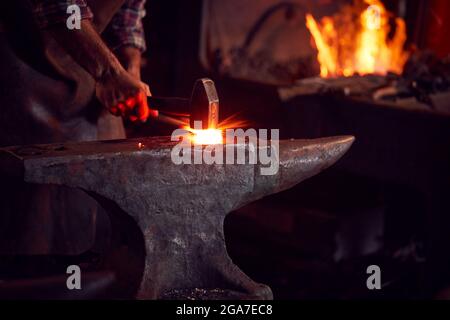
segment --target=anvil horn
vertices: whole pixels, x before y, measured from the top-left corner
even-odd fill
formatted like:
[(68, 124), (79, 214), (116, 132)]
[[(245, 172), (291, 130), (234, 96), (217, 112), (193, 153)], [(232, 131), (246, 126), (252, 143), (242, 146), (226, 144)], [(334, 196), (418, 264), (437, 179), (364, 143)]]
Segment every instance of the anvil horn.
[(331, 166), (335, 163), (349, 150), (355, 139), (353, 136), (344, 136), (340, 137), (335, 137), (307, 140), (284, 140), (280, 141), (279, 150), (279, 169), (277, 175), (272, 175), (264, 176), (256, 172), (255, 179), (255, 189), (250, 198), (243, 200), (250, 202), (268, 195), (273, 194), (289, 189), (303, 181), (317, 174)]
[(354, 141), (354, 137), (334, 137), (312, 140), (279, 141), (279, 171), (274, 175), (260, 175), (261, 166), (248, 164), (242, 165), (175, 165), (171, 160), (171, 151), (174, 145), (168, 138), (150, 138), (109, 142), (88, 142), (71, 144), (0, 148), (0, 168), (7, 169), (5, 173), (15, 173), (27, 182), (45, 184), (57, 184), (80, 188), (113, 201), (128, 215), (132, 217), (140, 230), (145, 247), (145, 264), (138, 294), (139, 298), (161, 298), (168, 292), (178, 289), (207, 288), (219, 288), (241, 293), (237, 297), (271, 299), (272, 295), (270, 288), (264, 285), (255, 283), (232, 262), (226, 251), (222, 222), (230, 211), (263, 197), (289, 188), (329, 167), (345, 154)]

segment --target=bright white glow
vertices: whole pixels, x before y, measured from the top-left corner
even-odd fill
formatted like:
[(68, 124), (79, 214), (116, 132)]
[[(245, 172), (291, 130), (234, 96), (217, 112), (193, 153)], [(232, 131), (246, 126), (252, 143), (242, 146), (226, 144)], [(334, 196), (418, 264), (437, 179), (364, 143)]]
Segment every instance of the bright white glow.
[(188, 130), (191, 131), (192, 135), (192, 143), (200, 145), (206, 145), (223, 144), (223, 134), (222, 130), (218, 129), (213, 129), (199, 130), (192, 129)]

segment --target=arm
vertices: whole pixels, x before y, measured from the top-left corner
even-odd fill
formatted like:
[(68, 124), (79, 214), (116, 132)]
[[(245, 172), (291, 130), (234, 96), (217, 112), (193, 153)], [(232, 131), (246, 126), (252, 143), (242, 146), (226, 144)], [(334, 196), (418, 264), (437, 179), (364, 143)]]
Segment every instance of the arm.
[[(131, 120), (135, 120), (139, 119), (145, 121), (149, 114), (147, 103), (146, 95), (150, 95), (150, 91), (147, 85), (143, 83), (128, 73), (122, 66), (118, 59), (103, 41), (88, 17), (81, 21), (81, 29), (69, 30), (64, 23), (55, 23), (47, 26), (50, 33), (67, 52), (84, 68), (89, 72), (96, 81), (96, 94), (101, 103), (113, 113), (118, 115), (129, 116)], [(67, 1), (59, 1), (53, 0), (59, 3)], [(64, 10), (64, 16), (67, 17), (67, 15)]]
[(135, 47), (131, 46), (123, 46), (116, 50), (117, 56), (126, 70), (133, 76), (137, 79), (141, 80), (140, 68), (141, 70), (141, 51)]
[(103, 35), (109, 46), (114, 49), (119, 59), (128, 72), (129, 72), (137, 78), (140, 79), (140, 73), (141, 55), (146, 49), (145, 37), (142, 19), (146, 16), (145, 7), (145, 0), (126, 0), (119, 10), (114, 16), (111, 22)]

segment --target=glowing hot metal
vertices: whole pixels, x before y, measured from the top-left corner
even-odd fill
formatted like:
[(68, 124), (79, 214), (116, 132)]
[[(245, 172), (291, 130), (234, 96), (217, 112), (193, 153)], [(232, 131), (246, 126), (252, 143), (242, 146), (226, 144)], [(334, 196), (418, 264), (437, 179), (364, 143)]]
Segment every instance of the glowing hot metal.
[(223, 131), (219, 129), (211, 129), (201, 130), (189, 129), (189, 130), (192, 134), (191, 139), (192, 143), (200, 145), (208, 145), (223, 144)]

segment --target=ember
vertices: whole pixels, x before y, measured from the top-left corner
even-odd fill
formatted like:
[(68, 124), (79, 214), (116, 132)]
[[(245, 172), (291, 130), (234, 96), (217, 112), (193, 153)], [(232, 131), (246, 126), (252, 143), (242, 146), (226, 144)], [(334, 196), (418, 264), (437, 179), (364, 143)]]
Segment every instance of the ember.
[(375, 74), (385, 75), (389, 72), (401, 74), (409, 55), (403, 50), (406, 39), (406, 28), (405, 21), (400, 18), (395, 18), (396, 30), (390, 39), (391, 28), (389, 22), (390, 14), (379, 0), (355, 0), (353, 5), (346, 5), (334, 17), (324, 17), (319, 24), (310, 13), (306, 16), (307, 26), (311, 33), (318, 51), (318, 60), (321, 68), (320, 72), (322, 77), (330, 77)]

